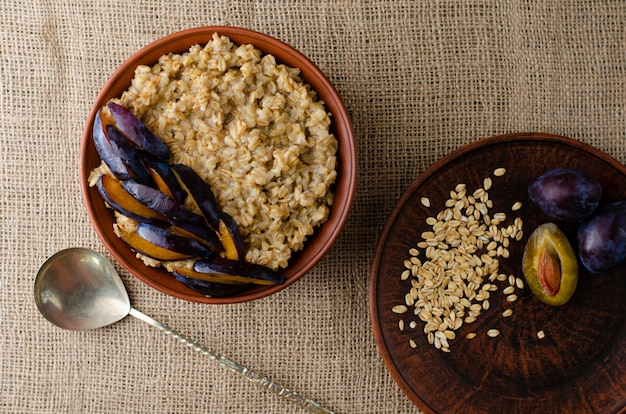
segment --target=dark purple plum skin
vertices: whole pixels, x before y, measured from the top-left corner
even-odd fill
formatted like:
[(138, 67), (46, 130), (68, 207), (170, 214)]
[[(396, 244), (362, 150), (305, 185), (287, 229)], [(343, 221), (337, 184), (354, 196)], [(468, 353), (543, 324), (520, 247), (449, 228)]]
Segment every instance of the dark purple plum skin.
[(127, 180), (131, 178), (130, 172), (128, 170), (116, 148), (114, 148), (105, 133), (102, 123), (100, 112), (98, 111), (95, 116), (92, 134), (95, 147), (100, 157), (109, 168), (115, 177), (121, 180)]
[(140, 148), (149, 153), (159, 158), (166, 160), (169, 158), (169, 148), (142, 122), (128, 109), (114, 102), (109, 102), (107, 105), (120, 131), (131, 141)]
[(245, 243), (238, 226), (234, 219), (228, 214), (224, 212), (220, 212), (220, 218), (225, 225), (227, 229), (230, 234), (233, 241), (238, 254), (239, 258), (245, 257), (246, 248)]
[(166, 161), (152, 157), (146, 157), (145, 162), (146, 166), (151, 168), (158, 174), (169, 189), (172, 194), (174, 199), (179, 203), (184, 204), (187, 194), (181, 187), (169, 164)]
[(528, 194), (532, 202), (547, 216), (552, 219), (577, 222), (589, 217), (596, 209), (602, 196), (602, 188), (599, 182), (586, 172), (577, 169), (565, 168), (557, 168), (546, 171), (529, 185)]
[(135, 180), (145, 185), (154, 186), (155, 184), (151, 176), (144, 163), (145, 157), (141, 154), (140, 150), (136, 149), (128, 139), (113, 125), (106, 125), (106, 133), (112, 147), (119, 155), (122, 161)]
[(194, 257), (203, 258), (213, 256), (213, 252), (208, 247), (193, 239), (173, 233), (162, 226), (143, 222), (138, 224), (136, 229), (137, 235), (150, 242), (156, 245), (171, 251), (189, 255)]
[(158, 222), (159, 220), (152, 218), (142, 216), (134, 213), (128, 210), (121, 205), (117, 203), (113, 197), (109, 194), (109, 190), (104, 183), (104, 176), (100, 176), (97, 182), (96, 186), (100, 194), (107, 204), (115, 211), (138, 222), (144, 222), (151, 223)]
[(267, 267), (243, 261), (232, 260), (216, 256), (208, 259), (199, 260), (194, 263), (194, 271), (202, 273), (208, 273), (245, 276), (271, 281), (278, 284), (283, 284), (286, 280), (285, 276), (273, 271)]
[(213, 297), (228, 297), (240, 293), (249, 289), (254, 285), (252, 284), (231, 284), (233, 285), (211, 282), (199, 279), (192, 278), (179, 274), (175, 271), (172, 273), (176, 280), (193, 290), (205, 295)]
[(223, 247), (216, 233), (206, 225), (203, 217), (186, 209), (182, 204), (174, 200), (159, 190), (136, 182), (132, 180), (128, 180), (123, 183), (123, 188), (141, 203), (154, 210), (166, 217), (171, 224), (189, 232), (200, 238), (216, 251), (223, 251)]
[(626, 200), (605, 205), (600, 207), (596, 213), (581, 224), (578, 234), (578, 254), (581, 262), (587, 270), (593, 273), (601, 273), (611, 269), (626, 258)]
[(175, 164), (171, 167), (178, 175), (182, 182), (196, 202), (202, 213), (205, 217), (208, 223), (214, 230), (219, 231), (220, 210), (211, 188), (191, 167), (181, 164)]

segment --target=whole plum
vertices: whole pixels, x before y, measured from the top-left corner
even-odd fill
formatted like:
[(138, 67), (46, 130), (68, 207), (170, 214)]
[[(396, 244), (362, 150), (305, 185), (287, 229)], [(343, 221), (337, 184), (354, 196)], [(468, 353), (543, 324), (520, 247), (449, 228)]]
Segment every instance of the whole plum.
[(539, 207), (544, 214), (553, 219), (568, 221), (580, 221), (588, 217), (596, 210), (602, 195), (602, 188), (599, 182), (586, 172), (571, 168), (557, 168), (546, 171), (531, 183), (528, 189), (528, 194), (532, 202)]
[(600, 273), (610, 269), (626, 258), (626, 200), (605, 205), (600, 207), (596, 213), (581, 224), (578, 234), (578, 254), (582, 264), (592, 273)]

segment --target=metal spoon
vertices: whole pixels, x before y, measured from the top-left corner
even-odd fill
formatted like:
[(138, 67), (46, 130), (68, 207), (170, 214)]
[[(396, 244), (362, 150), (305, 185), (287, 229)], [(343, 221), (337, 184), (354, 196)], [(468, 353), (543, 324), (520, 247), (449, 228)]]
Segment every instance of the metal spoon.
[(247, 368), (230, 359), (194, 342), (176, 331), (133, 308), (126, 290), (116, 270), (104, 257), (91, 250), (80, 248), (70, 248), (59, 252), (51, 257), (41, 266), (35, 279), (34, 290), (35, 301), (39, 310), (48, 321), (64, 329), (75, 330), (88, 330), (107, 326), (131, 315), (165, 332), (189, 347), (209, 357), (229, 369), (240, 374), (247, 379), (314, 413), (333, 413), (317, 403), (298, 394)]

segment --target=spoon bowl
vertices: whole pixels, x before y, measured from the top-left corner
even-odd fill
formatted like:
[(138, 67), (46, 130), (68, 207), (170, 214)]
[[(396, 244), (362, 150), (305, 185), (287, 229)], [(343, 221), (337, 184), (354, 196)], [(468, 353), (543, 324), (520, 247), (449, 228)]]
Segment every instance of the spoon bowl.
[(64, 329), (75, 330), (88, 330), (107, 326), (124, 318), (129, 314), (131, 307), (129, 297), (119, 276), (114, 267), (103, 257), (94, 251), (82, 248), (72, 248), (58, 252), (47, 260), (40, 268), (35, 279), (34, 290), (35, 301), (39, 310), (48, 321)]
[(82, 248), (70, 248), (59, 252), (50, 257), (40, 268), (35, 279), (34, 288), (35, 302), (39, 310), (47, 320), (61, 328), (71, 330), (90, 330), (110, 325), (130, 315), (135, 317), (155, 327), (196, 351), (206, 355), (232, 371), (313, 413), (332, 414), (332, 411), (309, 399), (280, 385), (248, 368), (193, 341), (174, 330), (132, 307), (126, 290), (115, 268), (102, 256), (94, 251)]

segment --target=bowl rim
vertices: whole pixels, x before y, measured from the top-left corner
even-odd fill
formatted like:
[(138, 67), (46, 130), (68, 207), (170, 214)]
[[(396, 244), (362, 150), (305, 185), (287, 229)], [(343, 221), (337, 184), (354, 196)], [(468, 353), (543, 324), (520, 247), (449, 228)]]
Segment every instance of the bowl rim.
[[(93, 103), (86, 120), (81, 138), (79, 168), (81, 193), (91, 223), (108, 252), (131, 274), (158, 291), (187, 301), (216, 304), (228, 304), (256, 300), (270, 295), (288, 287), (314, 267), (331, 248), (345, 225), (353, 204), (358, 175), (356, 142), (349, 114), (337, 90), (327, 77), (309, 58), (289, 45), (269, 35), (244, 28), (231, 26), (203, 26), (171, 33), (152, 42), (135, 52), (116, 69), (104, 84)], [(88, 165), (88, 154), (95, 151), (91, 133), (96, 112), (111, 98), (119, 96), (129, 86), (137, 65), (154, 65), (159, 57), (167, 53), (183, 53), (196, 44), (206, 44), (215, 33), (229, 37), (236, 44), (251, 43), (264, 54), (273, 54), (280, 63), (301, 69), (300, 76), (318, 95), (324, 102), (327, 110), (332, 114), (331, 127), (339, 142), (337, 154), (337, 178), (333, 187), (334, 201), (329, 218), (307, 238), (304, 249), (294, 253), (283, 273), (288, 278), (284, 284), (258, 288), (225, 298), (207, 297), (182, 285), (182, 292), (160, 283), (139, 270), (144, 265), (138, 258), (122, 255), (114, 245), (120, 241), (103, 222), (97, 218), (93, 203), (103, 201), (95, 188), (89, 186), (88, 177), (95, 165)], [(319, 248), (305, 257), (303, 253), (313, 240), (320, 240)], [(163, 269), (150, 268), (150, 272), (156, 270), (172, 277)], [(320, 90), (327, 91), (327, 96), (320, 96)]]

